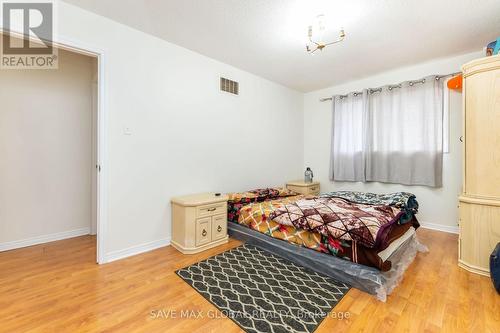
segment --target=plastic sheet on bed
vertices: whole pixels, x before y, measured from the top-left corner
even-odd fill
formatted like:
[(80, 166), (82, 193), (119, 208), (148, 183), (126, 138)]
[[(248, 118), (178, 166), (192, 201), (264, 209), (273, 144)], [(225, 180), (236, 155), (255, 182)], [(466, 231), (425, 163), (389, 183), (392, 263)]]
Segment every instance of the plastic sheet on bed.
[(403, 243), (388, 259), (392, 262), (392, 269), (386, 272), (382, 272), (377, 269), (355, 263), (327, 254), (322, 253), (292, 244), (285, 241), (274, 238), (233, 222), (228, 222), (229, 233), (231, 237), (247, 242), (311, 270), (324, 274), (366, 292), (374, 295), (381, 301), (385, 302), (387, 297), (400, 282), (403, 277), (404, 273), (413, 260), (418, 252), (424, 252), (428, 249), (419, 242), (416, 234)]
[(394, 288), (398, 286), (402, 279), (406, 270), (414, 260), (418, 252), (428, 252), (428, 248), (419, 242), (417, 234), (415, 234), (399, 247), (388, 259), (393, 264), (390, 270), (386, 272), (381, 272), (383, 279), (383, 284), (377, 289), (376, 294), (378, 299), (385, 302), (387, 295), (391, 294)]

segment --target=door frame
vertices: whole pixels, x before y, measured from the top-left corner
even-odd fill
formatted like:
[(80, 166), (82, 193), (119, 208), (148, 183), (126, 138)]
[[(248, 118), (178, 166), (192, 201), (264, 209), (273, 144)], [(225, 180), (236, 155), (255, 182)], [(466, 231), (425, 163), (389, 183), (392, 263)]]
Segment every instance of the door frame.
[[(53, 47), (84, 55), (93, 57), (97, 59), (98, 83), (97, 95), (96, 148), (97, 171), (96, 176), (96, 216), (91, 217), (97, 221), (97, 253), (96, 263), (101, 264), (108, 262), (106, 254), (106, 234), (108, 221), (107, 216), (107, 178), (108, 153), (107, 146), (107, 130), (108, 116), (105, 74), (106, 64), (105, 50), (96, 46), (58, 34), (53, 39)], [(23, 33), (11, 30), (7, 31), (0, 26), (0, 34), (8, 33), (15, 37), (24, 38)]]
[(97, 254), (96, 263), (103, 264), (107, 262), (105, 247), (107, 224), (107, 164), (108, 159), (107, 146), (107, 125), (108, 119), (105, 78), (105, 53), (103, 49), (80, 42), (80, 41), (59, 36), (54, 39), (54, 46), (69, 51), (97, 58), (97, 69), (98, 73), (97, 92), (96, 143), (96, 159), (97, 163), (96, 167), (98, 170), (96, 173), (96, 210), (97, 216), (93, 217), (97, 220)]

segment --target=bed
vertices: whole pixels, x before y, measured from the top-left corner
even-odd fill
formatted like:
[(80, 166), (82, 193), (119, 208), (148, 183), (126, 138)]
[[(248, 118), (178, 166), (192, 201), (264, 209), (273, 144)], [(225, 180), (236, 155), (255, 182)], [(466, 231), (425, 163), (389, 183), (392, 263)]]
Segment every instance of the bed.
[[(400, 279), (404, 271), (414, 258), (417, 251), (426, 249), (418, 242), (415, 232), (419, 225), (415, 215), (418, 210), (418, 203), (411, 193), (400, 193), (388, 195), (380, 195), (356, 192), (334, 192), (326, 193), (318, 197), (299, 195), (289, 190), (270, 188), (238, 193), (229, 194), (228, 211), (228, 228), (231, 236), (254, 244), (313, 270), (321, 272), (377, 296), (383, 301)], [(361, 227), (344, 228), (343, 224), (350, 221), (357, 223), (362, 220)], [(331, 210), (336, 217), (341, 216), (339, 224), (332, 223)], [(327, 220), (318, 222), (318, 218)]]

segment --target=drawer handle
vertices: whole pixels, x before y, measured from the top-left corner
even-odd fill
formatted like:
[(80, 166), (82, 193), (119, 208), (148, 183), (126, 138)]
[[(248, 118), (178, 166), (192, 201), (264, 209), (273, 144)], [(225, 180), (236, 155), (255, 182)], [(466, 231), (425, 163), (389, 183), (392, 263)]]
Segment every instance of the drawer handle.
[(207, 234), (207, 231), (204, 229), (203, 228), (202, 235), (204, 238)]
[(211, 212), (216, 210), (216, 207), (212, 207), (214, 208), (208, 208), (207, 211)]
[(463, 140), (463, 136), (460, 136), (459, 140), (461, 140), (459, 141), (463, 143), (464, 141)]
[(313, 191), (316, 191), (318, 189), (315, 187), (311, 187), (312, 192)]
[(217, 232), (221, 232), (222, 231), (222, 227), (219, 225), (217, 228)]

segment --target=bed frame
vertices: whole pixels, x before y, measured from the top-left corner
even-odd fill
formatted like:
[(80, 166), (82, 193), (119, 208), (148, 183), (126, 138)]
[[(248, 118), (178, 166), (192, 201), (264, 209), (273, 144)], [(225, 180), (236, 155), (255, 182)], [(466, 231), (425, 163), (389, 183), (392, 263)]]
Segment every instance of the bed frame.
[(271, 237), (242, 225), (228, 221), (228, 232), (231, 237), (253, 245), (279, 256), (294, 263), (323, 274), (361, 290), (377, 296), (380, 300), (385, 301), (386, 297), (398, 283), (406, 269), (413, 260), (420, 244), (415, 237), (409, 239), (398, 248), (389, 259), (393, 264), (393, 268), (388, 272), (382, 272), (374, 268), (358, 264), (327, 254), (322, 253), (280, 240)]

